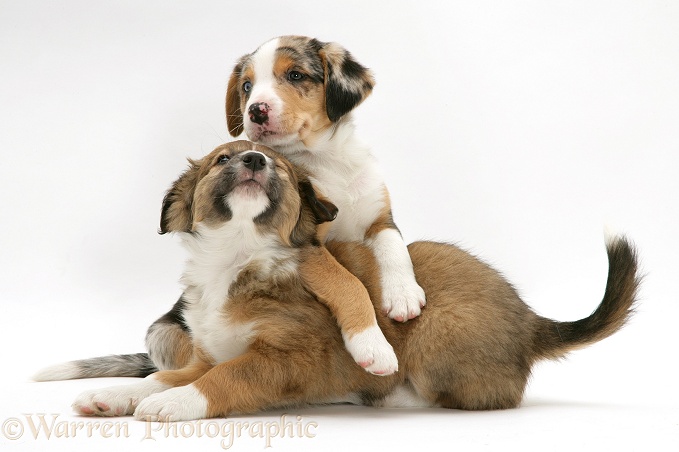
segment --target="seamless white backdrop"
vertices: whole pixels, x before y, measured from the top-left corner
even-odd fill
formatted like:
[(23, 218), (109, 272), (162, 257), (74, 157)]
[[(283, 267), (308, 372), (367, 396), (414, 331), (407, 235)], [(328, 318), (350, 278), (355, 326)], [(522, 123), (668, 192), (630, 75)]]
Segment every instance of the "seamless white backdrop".
[[(185, 157), (200, 157), (228, 139), (222, 105), (228, 77), (237, 58), (273, 36), (298, 33), (341, 43), (376, 73), (375, 93), (354, 113), (360, 136), (372, 147), (386, 174), (397, 222), (406, 240), (435, 239), (456, 242), (501, 269), (538, 313), (563, 321), (588, 316), (602, 297), (606, 273), (603, 233), (605, 224), (627, 234), (637, 243), (646, 276), (637, 315), (622, 332), (559, 363), (546, 363), (537, 367), (522, 409), (495, 413), (462, 413), (437, 410), (392, 412), (346, 407), (299, 411), (320, 423), (316, 439), (275, 444), (281, 450), (345, 448), (359, 440), (366, 446), (478, 449), (508, 449), (549, 444), (550, 449), (603, 446), (627, 451), (651, 446), (668, 451), (679, 445), (679, 396), (676, 389), (676, 272), (678, 208), (679, 94), (679, 3), (659, 1), (525, 1), (373, 2), (359, 1), (235, 2), (231, 1), (170, 2), (0, 1), (0, 293), (3, 357), (0, 421), (24, 413), (55, 412), (73, 421), (68, 404), (80, 390), (107, 384), (101, 381), (31, 384), (24, 381), (41, 366), (68, 359), (141, 350), (146, 326), (171, 306), (181, 290), (178, 281), (184, 256), (175, 238), (156, 235), (163, 192), (185, 167)], [(0, 432), (0, 443), (21, 450), (158, 447), (185, 448), (187, 441), (142, 442), (132, 441), (9, 439)], [(233, 449), (264, 447), (248, 438)]]

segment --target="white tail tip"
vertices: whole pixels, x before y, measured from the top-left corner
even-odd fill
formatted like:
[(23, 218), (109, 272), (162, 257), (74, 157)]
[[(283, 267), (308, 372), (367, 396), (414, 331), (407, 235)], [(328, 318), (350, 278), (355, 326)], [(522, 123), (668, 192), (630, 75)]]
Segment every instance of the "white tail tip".
[(607, 247), (613, 244), (619, 240), (619, 239), (625, 235), (618, 229), (610, 224), (604, 224), (604, 235), (605, 243)]
[(47, 367), (39, 371), (31, 377), (33, 381), (55, 381), (72, 379), (78, 377), (78, 367), (72, 363), (64, 363)]

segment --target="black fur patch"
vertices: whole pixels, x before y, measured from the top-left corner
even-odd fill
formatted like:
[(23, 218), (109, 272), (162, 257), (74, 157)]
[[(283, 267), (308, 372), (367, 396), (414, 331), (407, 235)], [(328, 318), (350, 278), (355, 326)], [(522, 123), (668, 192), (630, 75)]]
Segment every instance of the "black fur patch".
[(182, 294), (174, 305), (169, 311), (154, 322), (154, 324), (176, 324), (180, 326), (182, 330), (186, 331), (190, 330), (187, 325), (183, 316), (184, 311), (186, 307), (186, 302)]
[(309, 181), (301, 181), (299, 184), (299, 189), (301, 194), (307, 202), (314, 215), (316, 224), (321, 224), (327, 222), (332, 221), (336, 218), (338, 211), (337, 207), (333, 204), (327, 201), (322, 201), (318, 199), (312, 185)]
[(358, 105), (372, 90), (373, 86), (368, 69), (363, 66), (352, 58), (350, 52), (345, 52), (342, 62), (338, 65), (328, 64), (327, 68), (326, 97), (326, 111), (330, 120), (335, 122)]

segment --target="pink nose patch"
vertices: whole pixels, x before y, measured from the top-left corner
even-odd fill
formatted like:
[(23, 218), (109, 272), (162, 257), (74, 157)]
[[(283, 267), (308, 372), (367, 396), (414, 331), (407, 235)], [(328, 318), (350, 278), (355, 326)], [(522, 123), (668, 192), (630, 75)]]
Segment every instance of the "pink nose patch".
[(248, 114), (251, 121), (257, 124), (261, 125), (269, 119), (268, 115), (271, 109), (267, 103), (263, 102), (258, 102), (252, 104), (248, 109)]

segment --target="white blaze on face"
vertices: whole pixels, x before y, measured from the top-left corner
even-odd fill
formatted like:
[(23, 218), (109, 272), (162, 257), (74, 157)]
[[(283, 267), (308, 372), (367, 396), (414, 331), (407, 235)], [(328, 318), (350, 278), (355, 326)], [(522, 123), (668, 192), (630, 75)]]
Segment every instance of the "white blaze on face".
[(267, 104), (271, 109), (271, 113), (269, 121), (268, 130), (277, 123), (277, 116), (280, 112), (282, 106), (282, 102), (275, 90), (276, 81), (273, 73), (276, 55), (276, 51), (279, 45), (279, 39), (276, 38), (262, 45), (255, 53), (252, 60), (252, 65), (254, 73), (253, 87), (247, 103), (245, 107), (244, 116), (248, 136), (250, 136), (252, 131), (258, 131), (262, 126), (251, 121), (249, 115), (249, 109), (251, 105), (262, 102)]
[[(243, 111), (244, 126), (246, 134), (250, 140), (268, 145), (273, 147), (290, 145), (298, 141), (298, 127), (292, 124), (289, 110), (291, 106), (285, 104), (279, 93), (280, 85), (274, 73), (277, 59), (276, 52), (280, 45), (280, 40), (276, 38), (262, 45), (253, 55), (251, 61), (253, 74), (252, 90)], [(267, 119), (260, 125), (250, 119), (250, 106), (260, 103), (265, 103)]]

